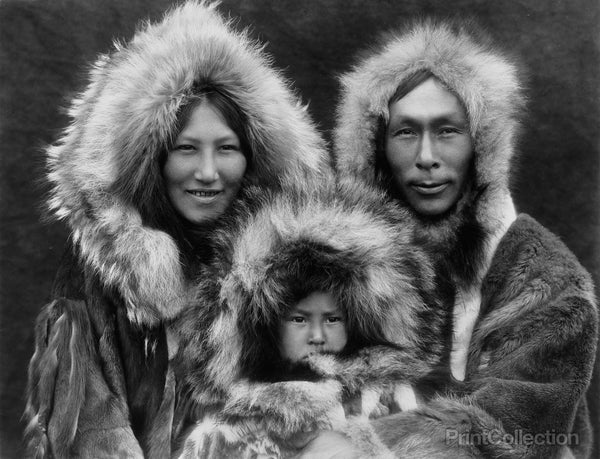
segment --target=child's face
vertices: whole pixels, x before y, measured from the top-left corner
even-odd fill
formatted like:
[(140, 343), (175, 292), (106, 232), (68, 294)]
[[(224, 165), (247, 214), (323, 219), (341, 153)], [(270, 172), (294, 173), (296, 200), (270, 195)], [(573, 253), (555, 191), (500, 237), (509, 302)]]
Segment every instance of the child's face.
[(313, 292), (296, 304), (285, 318), (281, 321), (279, 329), (279, 351), (283, 358), (296, 362), (306, 357), (310, 354), (327, 352), (334, 353), (342, 351), (347, 342), (347, 335), (345, 317), (337, 306), (334, 298), (330, 293), (320, 292)]

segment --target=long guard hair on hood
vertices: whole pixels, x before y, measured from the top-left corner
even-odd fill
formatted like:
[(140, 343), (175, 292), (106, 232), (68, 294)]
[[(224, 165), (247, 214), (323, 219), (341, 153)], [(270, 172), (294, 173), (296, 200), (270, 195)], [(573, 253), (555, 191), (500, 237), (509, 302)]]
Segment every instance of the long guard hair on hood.
[(116, 44), (113, 52), (99, 57), (89, 73), (87, 88), (73, 100), (69, 112), (71, 122), (57, 143), (48, 148), (48, 178), (52, 186), (49, 208), (57, 218), (67, 221), (83, 260), (97, 272), (104, 285), (117, 291), (125, 301), (130, 321), (149, 325), (174, 317), (185, 303), (185, 281), (181, 265), (179, 249), (173, 238), (160, 228), (150, 227), (147, 213), (155, 210), (152, 196), (162, 179), (159, 160), (175, 134), (178, 113), (195, 89), (202, 86), (213, 87), (224, 93), (235, 103), (246, 118), (252, 161), (245, 178), (247, 182), (266, 188), (310, 189), (315, 182), (328, 175), (329, 166), (324, 142), (284, 79), (272, 66), (261, 45), (250, 38), (247, 32), (235, 31), (232, 24), (217, 12), (215, 3), (190, 1), (166, 14), (162, 22), (145, 24), (126, 45)]
[[(517, 216), (508, 188), (510, 162), (514, 154), (515, 138), (519, 128), (518, 115), (522, 112), (524, 101), (515, 64), (491, 45), (488, 38), (472, 24), (464, 22), (437, 22), (431, 18), (415, 22), (398, 33), (387, 35), (382, 46), (372, 54), (358, 63), (351, 71), (341, 77), (342, 93), (334, 135), (336, 168), (341, 177), (363, 180), (380, 188), (387, 187), (375, 166), (378, 131), (389, 123), (389, 103), (401, 83), (419, 71), (428, 71), (459, 98), (467, 111), (474, 148), (474, 176), (470, 188), (461, 198), (454, 213), (441, 221), (429, 222), (412, 213), (421, 237), (441, 243), (448, 250), (463, 235), (470, 240), (471, 247), (479, 236), (492, 254), (499, 239)], [(473, 269), (462, 278), (481, 277), (488, 267), (476, 255), (470, 259), (458, 253), (456, 258)], [(460, 226), (472, 215), (480, 230)]]
[[(311, 400), (312, 383), (324, 377), (337, 379), (351, 391), (358, 391), (365, 385), (380, 382), (413, 381), (428, 374), (444, 362), (444, 338), (449, 312), (433, 293), (436, 283), (434, 267), (427, 253), (413, 242), (411, 223), (406, 222), (406, 211), (387, 200), (383, 193), (357, 183), (325, 186), (311, 196), (289, 195), (263, 196), (262, 206), (230, 225), (240, 229), (236, 234), (224, 230), (217, 239), (219, 256), (199, 285), (196, 304), (186, 310), (175, 325), (180, 338), (179, 362), (183, 383), (193, 404), (208, 406), (226, 401), (223, 415), (242, 417), (244, 409), (263, 409), (273, 421), (269, 428), (282, 436), (291, 434), (298, 425), (297, 412)], [(304, 392), (295, 384), (291, 395), (276, 384), (268, 393), (280, 401), (268, 399), (263, 393), (270, 384), (296, 379), (285, 375), (287, 369), (279, 354), (276, 334), (280, 321), (302, 297), (319, 290), (331, 292), (346, 316), (349, 341), (339, 360), (316, 355), (309, 369), (314, 371), (298, 377), (307, 385)], [(316, 419), (325, 407), (314, 407), (312, 416)], [(267, 406), (258, 406), (263, 399), (269, 401)]]

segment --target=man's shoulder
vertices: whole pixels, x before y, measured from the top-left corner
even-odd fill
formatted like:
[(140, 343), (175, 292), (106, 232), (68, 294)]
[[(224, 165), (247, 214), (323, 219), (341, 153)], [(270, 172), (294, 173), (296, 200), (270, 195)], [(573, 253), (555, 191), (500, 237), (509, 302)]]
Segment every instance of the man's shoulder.
[(553, 233), (527, 214), (520, 214), (501, 240), (497, 248), (490, 268), (486, 277), (488, 282), (506, 288), (515, 289), (515, 285), (522, 285), (537, 286), (536, 289), (546, 285), (548, 289), (554, 291), (556, 287), (560, 286), (564, 288), (576, 287), (579, 291), (588, 293), (593, 291), (590, 275), (567, 246)]
[(560, 238), (545, 227), (529, 214), (521, 213), (509, 228), (500, 243), (498, 250), (522, 252), (529, 252), (537, 258), (545, 256), (558, 257), (563, 257), (569, 259), (578, 264), (576, 257)]

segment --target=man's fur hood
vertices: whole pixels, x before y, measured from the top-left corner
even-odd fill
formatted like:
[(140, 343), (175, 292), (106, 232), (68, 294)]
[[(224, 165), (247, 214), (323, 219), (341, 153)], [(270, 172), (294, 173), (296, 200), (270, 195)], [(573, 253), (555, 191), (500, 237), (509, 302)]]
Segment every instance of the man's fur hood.
[[(477, 220), (486, 233), (504, 233), (516, 216), (508, 188), (510, 163), (514, 154), (515, 140), (519, 127), (518, 116), (522, 110), (524, 101), (515, 64), (488, 43), (488, 39), (468, 23), (437, 22), (430, 19), (416, 22), (397, 33), (387, 36), (381, 47), (360, 62), (349, 72), (341, 77), (342, 93), (337, 115), (337, 126), (334, 133), (336, 166), (342, 177), (358, 178), (379, 187), (384, 186), (375, 173), (376, 138), (380, 123), (389, 123), (389, 102), (400, 84), (417, 71), (428, 70), (461, 100), (467, 112), (474, 149), (475, 182), (471, 193), (463, 198), (458, 206), (472, 206)], [(438, 228), (447, 234), (430, 234), (433, 238), (451, 234), (451, 229)]]
[(111, 53), (99, 57), (89, 72), (87, 88), (73, 100), (69, 112), (71, 121), (59, 141), (48, 149), (48, 177), (52, 187), (49, 206), (54, 215), (68, 223), (83, 260), (95, 270), (106, 287), (114, 289), (123, 297), (131, 320), (141, 324), (151, 324), (176, 316), (185, 301), (185, 281), (180, 263), (179, 249), (172, 238), (164, 232), (148, 227), (140, 215), (139, 202), (160, 177), (155, 166), (159, 154), (174, 133), (177, 112), (196, 85), (212, 85), (225, 91), (247, 116), (250, 147), (253, 153), (253, 166), (245, 178), (247, 182), (263, 187), (308, 189), (328, 172), (328, 161), (323, 141), (286, 82), (272, 66), (261, 45), (250, 38), (247, 32), (239, 32), (216, 10), (216, 4), (192, 0), (168, 13), (160, 23), (144, 25), (126, 45), (117, 44)]
[[(356, 182), (349, 184), (323, 187), (310, 197), (281, 193), (276, 196), (265, 196), (260, 210), (247, 210), (247, 215), (232, 223), (232, 227), (242, 226), (236, 234), (223, 230), (217, 241), (219, 256), (199, 284), (195, 304), (187, 309), (173, 326), (173, 330), (179, 337), (179, 354), (176, 361), (187, 395), (193, 404), (208, 406), (227, 400), (223, 413), (228, 416), (243, 416), (233, 408), (255, 406), (263, 390), (273, 391), (279, 381), (304, 380), (306, 394), (302, 396), (299, 388), (293, 387), (295, 403), (281, 402), (279, 409), (285, 413), (276, 419), (295, 419), (294, 411), (304, 406), (323, 405), (311, 415), (317, 418), (326, 407), (320, 399), (311, 402), (310, 380), (318, 385), (320, 380), (337, 379), (347, 390), (358, 391), (368, 384), (415, 380), (430, 373), (443, 359), (447, 311), (435, 293), (436, 273), (428, 254), (413, 241), (411, 225), (406, 223), (406, 211), (386, 200), (383, 193)], [(291, 374), (279, 356), (276, 339), (267, 337), (277, 330), (280, 321), (299, 298), (295, 298), (294, 287), (306, 281), (332, 293), (346, 314), (349, 337), (361, 342), (353, 354), (339, 360), (319, 355), (307, 363), (307, 372)], [(245, 390), (251, 403), (230, 402), (239, 398), (240, 384), (255, 387)], [(282, 435), (291, 433), (298, 423), (294, 421)], [(273, 418), (274, 408), (268, 408), (268, 418)]]

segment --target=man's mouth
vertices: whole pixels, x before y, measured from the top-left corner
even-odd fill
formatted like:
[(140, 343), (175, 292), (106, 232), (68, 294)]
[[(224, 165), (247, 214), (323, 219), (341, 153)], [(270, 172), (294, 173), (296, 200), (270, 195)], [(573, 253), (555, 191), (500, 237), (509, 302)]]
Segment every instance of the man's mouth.
[(420, 182), (412, 182), (411, 187), (420, 194), (427, 195), (434, 195), (439, 193), (445, 190), (449, 184), (449, 182), (441, 182), (425, 181)]

